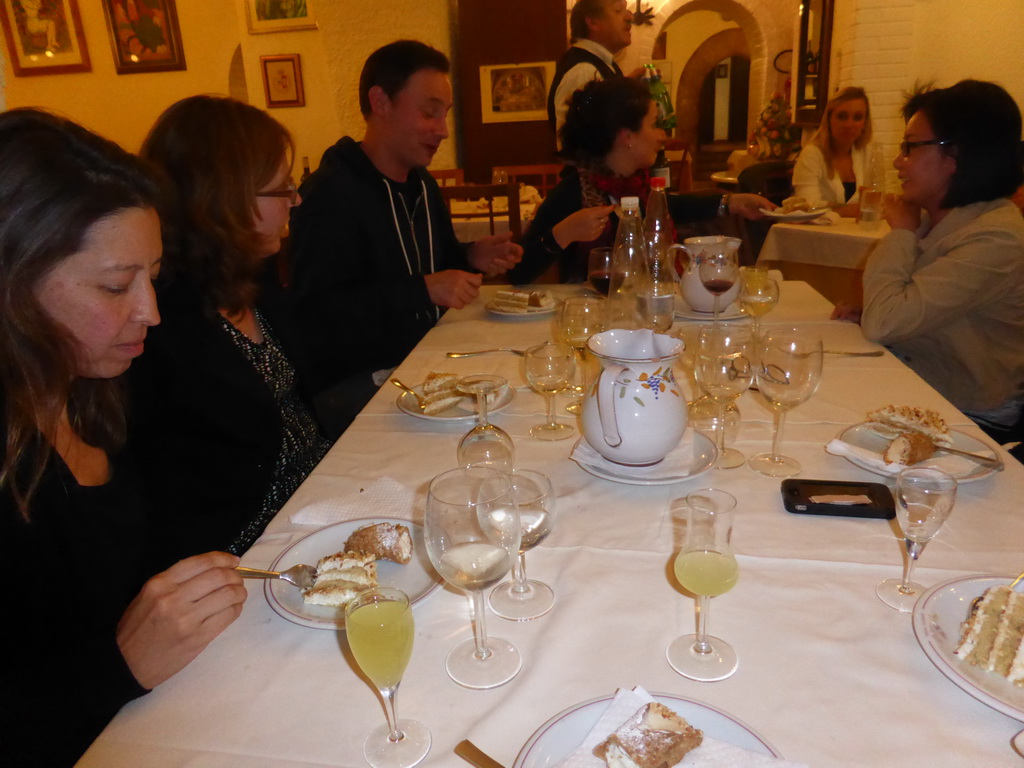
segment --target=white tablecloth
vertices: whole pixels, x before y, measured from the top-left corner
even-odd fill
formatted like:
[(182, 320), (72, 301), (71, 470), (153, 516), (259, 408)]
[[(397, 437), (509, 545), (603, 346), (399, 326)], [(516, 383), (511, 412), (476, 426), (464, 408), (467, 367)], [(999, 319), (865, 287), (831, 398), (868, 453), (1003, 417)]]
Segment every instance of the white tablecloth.
[[(894, 522), (790, 515), (782, 507), (778, 482), (747, 469), (717, 470), (689, 483), (659, 487), (631, 487), (591, 477), (567, 458), (574, 440), (546, 443), (528, 438), (528, 428), (542, 419), (542, 399), (521, 389), (512, 405), (492, 418), (514, 437), (520, 466), (540, 469), (551, 477), (559, 495), (553, 534), (527, 557), (529, 575), (552, 585), (558, 599), (551, 614), (518, 624), (487, 615), (489, 634), (511, 640), (525, 657), (522, 672), (507, 685), (488, 691), (465, 690), (446, 677), (443, 660), (452, 646), (471, 636), (468, 599), (442, 587), (416, 606), (416, 646), (398, 697), (399, 715), (420, 720), (434, 735), (424, 767), (461, 766), (451, 749), (468, 737), (508, 767), (537, 726), (568, 706), (633, 685), (705, 701), (750, 724), (790, 760), (816, 767), (995, 768), (1021, 765), (1008, 742), (1024, 726), (960, 691), (928, 661), (915, 639), (910, 618), (883, 605), (873, 593), (878, 580), (900, 574), (902, 544)], [(271, 612), (260, 583), (252, 582), (244, 613), (182, 673), (122, 710), (80, 763), (92, 767), (313, 768), (323, 766), (363, 767), (362, 741), (384, 716), (374, 691), (356, 672), (343, 634), (295, 626)], [(351, 494), (382, 476), (423, 492), (431, 477), (455, 465), (455, 444), (469, 426), (421, 420), (397, 411), (393, 387), (379, 392), (243, 560), (262, 567), (309, 530), (289, 523), (288, 514), (318, 499)], [(707, 484), (728, 490), (740, 501), (733, 540), (742, 571), (736, 589), (713, 600), (709, 630), (732, 643), (740, 658), (737, 674), (721, 683), (700, 684), (674, 674), (663, 654), (673, 637), (693, 630), (694, 601), (675, 590), (667, 573), (679, 540), (672, 510), (676, 499)], [(820, 391), (790, 414), (783, 444), (810, 478), (879, 480), (823, 449), (824, 444), (869, 409), (892, 401), (937, 409), (957, 428), (980, 435), (969, 421), (888, 353), (879, 358), (827, 358)], [(915, 574), (925, 586), (968, 573), (1016, 573), (1022, 566), (1024, 468), (1010, 459), (1005, 472), (961, 487), (954, 514), (923, 555)], [(398, 370), (399, 378), (416, 383), (430, 370), (498, 373), (521, 386), (520, 359), (508, 353), (448, 361), (443, 352), (498, 346), (524, 346), (550, 336), (550, 318), (508, 321), (488, 317), (481, 300), (465, 310), (448, 313)], [(827, 322), (830, 306), (804, 284), (784, 283), (781, 304), (767, 321), (814, 324), (830, 349), (872, 349), (853, 325)], [(739, 402), (745, 420), (737, 447), (749, 455), (766, 449), (771, 433), (769, 413), (750, 392)], [(421, 518), (422, 509), (388, 509), (379, 515)], [(687, 337), (694, 327), (678, 325)]]
[(863, 270), (867, 258), (879, 239), (890, 231), (888, 224), (882, 220), (874, 230), (864, 229), (854, 218), (841, 218), (838, 223), (827, 225), (811, 223), (776, 223), (769, 230), (759, 256), (759, 261), (780, 262), (793, 262), (805, 264)]

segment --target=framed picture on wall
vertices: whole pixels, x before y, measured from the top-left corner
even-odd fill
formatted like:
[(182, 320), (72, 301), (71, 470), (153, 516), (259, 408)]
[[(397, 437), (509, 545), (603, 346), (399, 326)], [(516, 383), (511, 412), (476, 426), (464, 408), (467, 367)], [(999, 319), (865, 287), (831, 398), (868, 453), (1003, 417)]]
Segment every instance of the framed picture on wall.
[(148, 0), (144, 3), (137, 0), (100, 0), (105, 13), (113, 54), (116, 73), (121, 74), (144, 73), (179, 70), (185, 70), (186, 66), (177, 16), (175, 0)]
[(521, 64), (489, 65), (480, 67), (480, 82), (483, 123), (534, 121), (547, 120), (547, 100), (548, 90), (554, 76), (555, 62), (534, 62)]
[(257, 34), (301, 30), (313, 30), (318, 28), (311, 6), (312, 0), (245, 0), (249, 34)]
[(305, 106), (305, 101), (299, 54), (280, 54), (260, 57), (267, 108)]
[(78, 0), (0, 0), (0, 20), (14, 76), (60, 74), (92, 71), (79, 13)]

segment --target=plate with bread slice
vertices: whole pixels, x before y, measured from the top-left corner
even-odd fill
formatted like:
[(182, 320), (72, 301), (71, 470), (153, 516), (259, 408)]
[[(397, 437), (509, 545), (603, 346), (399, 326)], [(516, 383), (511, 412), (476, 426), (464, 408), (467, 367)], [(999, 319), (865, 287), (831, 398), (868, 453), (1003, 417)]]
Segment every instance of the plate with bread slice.
[(830, 207), (826, 201), (809, 201), (805, 198), (800, 196), (792, 196), (783, 200), (781, 206), (773, 210), (763, 208), (759, 209), (767, 218), (784, 222), (800, 222), (812, 220), (829, 211)]
[(430, 563), (424, 542), (423, 525), (406, 520), (391, 518), (376, 518), (345, 521), (323, 527), (296, 541), (276, 558), (270, 569), (280, 571), (298, 563), (317, 564), (317, 578), (312, 588), (304, 591), (279, 579), (268, 579), (263, 583), (266, 601), (277, 614), (293, 623), (310, 628), (334, 630), (343, 629), (345, 623), (344, 608), (351, 597), (366, 587), (376, 584), (400, 589), (408, 594), (411, 604), (417, 603), (439, 586), (440, 578)]
[[(855, 465), (882, 476), (894, 476), (908, 466), (926, 466), (943, 470), (962, 483), (983, 479), (1002, 469), (1002, 462), (993, 447), (982, 440), (960, 431), (951, 429), (936, 411), (908, 406), (889, 405), (868, 413), (865, 422), (846, 428), (826, 448), (831, 453), (842, 456)], [(977, 455), (986, 464), (979, 463), (964, 453)]]
[[(395, 400), (399, 410), (418, 418), (439, 421), (469, 421), (477, 418), (476, 398), (459, 390), (457, 386), (458, 382), (463, 376), (451, 373), (431, 372), (422, 383), (411, 388), (415, 394), (404, 392)], [(488, 412), (492, 413), (503, 410), (511, 403), (515, 396), (515, 389), (507, 384), (488, 396)], [(421, 398), (424, 404), (421, 409), (417, 394)]]

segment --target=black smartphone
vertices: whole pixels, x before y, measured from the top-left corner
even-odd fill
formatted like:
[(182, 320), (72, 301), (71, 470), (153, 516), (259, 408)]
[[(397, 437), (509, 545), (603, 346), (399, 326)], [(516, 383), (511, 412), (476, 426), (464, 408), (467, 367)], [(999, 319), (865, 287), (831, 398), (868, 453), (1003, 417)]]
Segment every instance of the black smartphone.
[(792, 513), (801, 514), (852, 517), (863, 518), (892, 519), (896, 516), (893, 497), (889, 489), (881, 483), (800, 479), (782, 480), (781, 488), (785, 509)]

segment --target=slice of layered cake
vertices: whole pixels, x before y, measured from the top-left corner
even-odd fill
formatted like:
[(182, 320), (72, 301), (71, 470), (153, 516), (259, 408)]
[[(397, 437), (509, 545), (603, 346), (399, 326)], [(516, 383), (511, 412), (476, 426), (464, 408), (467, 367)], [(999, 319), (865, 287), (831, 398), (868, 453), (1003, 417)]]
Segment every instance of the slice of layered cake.
[(1007, 678), (1017, 686), (1024, 687), (1024, 646), (1021, 641), (1024, 634), (1024, 594), (1014, 592), (1007, 584), (987, 589), (980, 602), (964, 625), (961, 639), (956, 651), (957, 657), (971, 664)]
[(594, 749), (594, 754), (605, 761), (610, 768), (662, 768), (675, 765), (689, 752), (699, 746), (703, 740), (703, 733), (666, 706), (658, 702), (652, 702), (641, 708), (624, 724)]
[(554, 300), (550, 292), (545, 290), (537, 291), (523, 291), (522, 290), (499, 290), (490, 304), (491, 308), (500, 312), (523, 313), (540, 310), (553, 306)]
[(317, 572), (313, 586), (303, 594), (304, 602), (308, 604), (338, 607), (344, 606), (363, 590), (378, 585), (377, 578), (375, 556), (369, 553), (347, 552), (343, 551), (321, 558), (317, 565)]
[(422, 391), (424, 403), (423, 412), (428, 415), (437, 415), (458, 405), (468, 399), (466, 395), (457, 389), (458, 375), (452, 373), (430, 372), (422, 384)]

